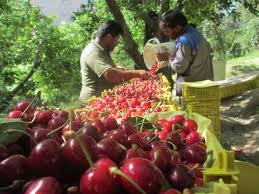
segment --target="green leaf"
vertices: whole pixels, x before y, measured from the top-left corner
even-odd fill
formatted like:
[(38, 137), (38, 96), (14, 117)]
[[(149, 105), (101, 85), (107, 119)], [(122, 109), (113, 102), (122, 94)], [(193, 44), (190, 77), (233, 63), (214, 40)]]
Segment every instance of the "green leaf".
[(169, 182), (164, 178), (163, 185), (161, 190), (163, 191), (168, 189), (172, 187), (171, 186)]
[(140, 117), (131, 117), (130, 116), (129, 121), (134, 124), (139, 131), (141, 131), (145, 129), (146, 130), (152, 130), (156, 129), (156, 126), (151, 123), (151, 122), (144, 118)]
[(17, 129), (22, 131), (26, 131), (27, 126), (26, 123), (25, 123), (19, 119), (10, 119), (0, 118), (0, 144), (7, 145), (16, 142), (22, 135), (22, 133), (18, 132), (6, 133), (7, 130), (12, 129)]

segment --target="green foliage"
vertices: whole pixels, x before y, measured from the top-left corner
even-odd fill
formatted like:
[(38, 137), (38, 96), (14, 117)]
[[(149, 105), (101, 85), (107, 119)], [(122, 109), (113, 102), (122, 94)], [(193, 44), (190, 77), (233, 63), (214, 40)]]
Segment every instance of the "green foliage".
[(241, 57), (233, 58), (228, 60), (227, 63), (226, 68), (227, 66), (227, 76), (229, 77), (234, 75), (238, 75), (242, 73), (246, 73), (255, 71), (259, 71), (259, 50), (257, 49), (255, 50), (253, 50), (250, 52)]
[[(88, 5), (82, 5), (79, 11), (75, 12), (73, 16), (73, 23), (65, 23), (61, 25), (57, 25), (53, 23), (53, 18), (43, 16), (38, 8), (32, 6), (29, 0), (0, 0), (0, 88), (1, 102), (3, 97), (7, 96), (13, 92), (25, 78), (32, 69), (37, 49), (42, 41), (39, 51), (40, 61), (40, 66), (34, 72), (30, 78), (16, 94), (12, 102), (5, 102), (10, 104), (10, 108), (16, 101), (27, 98), (31, 99), (36, 90), (41, 90), (41, 98), (56, 106), (66, 107), (67, 106), (77, 106), (77, 97), (79, 93), (81, 85), (80, 76), (80, 55), (83, 48), (94, 36), (97, 28), (103, 20), (112, 19), (111, 13), (104, 0), (88, 1)], [(247, 1), (243, 0), (229, 1), (231, 0), (210, 0), (206, 1), (200, 0), (192, 0), (184, 2), (184, 11), (191, 22), (196, 24), (212, 45), (215, 51), (219, 52), (222, 47), (224, 48), (228, 57), (241, 56), (253, 48), (258, 48), (259, 18), (247, 11), (247, 9), (251, 10), (254, 14), (258, 13), (256, 0)], [(118, 2), (127, 24), (132, 34), (133, 38), (139, 46), (141, 53), (143, 49), (145, 24), (141, 14), (143, 13), (147, 14), (151, 11), (159, 13), (161, 8), (161, 0), (156, 0), (144, 1), (132, 0), (125, 1), (121, 0), (116, 2)], [(133, 61), (124, 50), (123, 39), (113, 53), (113, 57), (117, 65), (133, 68)], [(172, 10), (178, 2), (177, 0), (170, 0), (169, 5)], [(215, 35), (214, 27), (222, 39), (223, 45)], [(244, 7), (240, 7), (241, 3)]]
[(39, 9), (31, 6), (29, 2), (18, 0), (8, 2), (9, 9), (5, 9), (0, 16), (0, 41), (1, 45), (0, 50), (0, 63), (1, 83), (6, 86), (0, 91), (5, 95), (12, 92), (27, 75), (32, 68), (38, 44), (43, 40), (43, 44), (40, 48), (40, 65), (33, 75), (20, 91), (15, 95), (21, 97), (15, 97), (13, 101), (17, 101), (21, 98), (30, 98), (34, 94), (34, 90), (39, 89), (42, 93), (42, 97), (47, 100), (52, 104), (58, 105), (61, 101), (65, 102), (70, 101), (71, 95), (78, 95), (80, 90), (80, 67), (79, 62), (81, 51), (85, 43), (83, 30), (79, 25), (75, 23), (58, 26), (54, 24), (52, 19), (41, 15)]
[(212, 45), (216, 53), (219, 53), (222, 46), (217, 36), (215, 36), (215, 28), (218, 32), (223, 41), (223, 46), (225, 49), (225, 54), (227, 58), (237, 57), (241, 56), (249, 52), (251, 49), (258, 48), (259, 42), (259, 18), (245, 9), (243, 6), (239, 6), (239, 16), (233, 15), (228, 15), (217, 21), (217, 23), (207, 20), (203, 21), (199, 27), (200, 27), (203, 33)]

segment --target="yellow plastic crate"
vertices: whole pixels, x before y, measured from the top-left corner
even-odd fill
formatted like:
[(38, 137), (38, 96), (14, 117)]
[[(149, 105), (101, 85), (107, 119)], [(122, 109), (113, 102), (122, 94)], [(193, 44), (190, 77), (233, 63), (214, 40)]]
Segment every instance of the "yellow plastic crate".
[(259, 167), (246, 162), (239, 161), (235, 161), (235, 165), (240, 172), (237, 184), (238, 186), (238, 194), (259, 194)]
[(211, 129), (217, 137), (218, 138), (220, 138), (221, 133), (220, 122), (220, 104), (219, 85), (211, 81), (207, 80), (203, 81), (195, 82), (184, 82), (182, 85), (183, 96), (184, 102), (184, 106), (188, 112), (195, 112), (207, 117), (212, 120), (212, 124)]
[(251, 90), (258, 88), (259, 88), (259, 71), (255, 71), (257, 72), (248, 73), (237, 76), (232, 77), (228, 79), (220, 81), (216, 81), (216, 83), (220, 85), (219, 92), (220, 90), (220, 98), (224, 98), (234, 96), (242, 93), (246, 91)]
[(218, 140), (211, 130), (208, 129), (212, 121), (209, 119), (199, 114), (195, 113), (180, 112), (168, 111), (170, 112), (152, 113), (144, 117), (152, 122), (156, 122), (161, 119), (170, 119), (174, 115), (179, 114), (183, 114), (187, 117), (193, 119), (197, 122), (199, 127), (198, 130), (200, 134), (204, 137), (207, 147), (207, 151), (212, 150), (212, 155), (208, 156), (208, 160), (204, 164), (205, 169), (204, 172), (204, 179), (205, 183), (204, 187), (199, 187), (195, 188), (195, 194), (259, 194), (259, 167), (253, 165), (248, 163), (234, 160), (234, 151), (227, 151), (223, 148)]
[(254, 80), (250, 80), (242, 83), (238, 83), (234, 85), (222, 86), (220, 86), (220, 97), (223, 98), (234, 96), (242, 93), (249, 90), (252, 90), (258, 87), (257, 85), (257, 81), (255, 78)]

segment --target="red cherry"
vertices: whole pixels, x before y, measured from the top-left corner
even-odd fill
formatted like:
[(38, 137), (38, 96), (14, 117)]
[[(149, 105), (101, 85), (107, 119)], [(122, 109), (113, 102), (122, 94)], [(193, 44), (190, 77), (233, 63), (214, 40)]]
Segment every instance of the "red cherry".
[(196, 131), (192, 131), (187, 135), (186, 142), (188, 145), (200, 142), (201, 138), (200, 139), (200, 134)]
[(29, 170), (29, 166), (28, 159), (22, 155), (12, 155), (0, 162), (0, 175), (1, 173), (0, 180), (0, 186), (5, 186), (10, 184), (15, 180), (26, 178), (27, 175), (28, 177)]
[[(89, 166), (89, 164), (84, 153), (79, 144), (78, 140), (75, 138), (69, 138), (66, 143), (62, 146), (62, 151), (63, 155), (65, 158), (72, 166), (77, 168), (79, 170), (77, 171), (86, 170)], [(85, 135), (86, 134), (81, 134), (79, 137), (79, 139), (88, 151), (92, 160), (96, 159), (95, 158), (94, 153), (95, 155), (96, 147), (96, 143), (94, 139), (89, 136)]]
[(53, 112), (49, 110), (37, 110), (39, 111), (35, 111), (34, 115), (36, 116), (35, 123), (39, 124), (44, 125), (48, 124), (49, 120), (52, 118)]
[(100, 120), (96, 120), (93, 124), (94, 127), (96, 127), (99, 133), (103, 133), (108, 130), (104, 127), (104, 126), (102, 121)]
[(117, 141), (111, 139), (105, 138), (107, 139), (103, 139), (97, 143), (97, 148), (96, 152), (99, 158), (105, 156), (109, 158), (118, 164), (119, 164), (122, 159), (123, 159), (125, 154), (125, 150), (122, 147)]
[(69, 130), (70, 125), (68, 124), (62, 129), (63, 135), (67, 132), (66, 131), (70, 130), (75, 131), (77, 131), (83, 127), (83, 123), (82, 122), (78, 120), (75, 120), (71, 122), (71, 127)]
[(194, 186), (195, 180), (194, 175), (192, 171), (190, 171), (190, 169), (185, 166), (181, 164), (177, 165), (176, 166), (176, 167), (172, 169), (168, 178), (173, 187), (181, 191), (186, 188), (191, 188)]
[(184, 131), (180, 131), (182, 132), (179, 132), (179, 134), (181, 141), (183, 141), (184, 142), (187, 136), (186, 135)]
[[(54, 117), (50, 120), (49, 120), (48, 124), (48, 128), (54, 130), (60, 127), (65, 124), (66, 120), (62, 117)], [(62, 130), (59, 130), (59, 134), (62, 134)]]
[(113, 139), (114, 140), (126, 147), (128, 146), (128, 142), (127, 137), (128, 139), (127, 133), (126, 135), (125, 131), (117, 129), (111, 131), (110, 132), (107, 136), (107, 138)]
[(167, 136), (169, 132), (165, 130), (163, 130), (159, 132), (159, 138), (162, 140), (166, 140)]
[(180, 114), (181, 115), (176, 115), (172, 116), (171, 120), (170, 121), (174, 124), (178, 124), (182, 125), (184, 123), (185, 119), (184, 115)]
[(183, 129), (186, 134), (188, 134), (192, 131), (197, 131), (198, 127), (197, 123), (195, 121), (191, 119), (186, 119), (183, 124)]
[(62, 143), (63, 142), (62, 138), (57, 134), (59, 133), (53, 132), (49, 135), (48, 135), (51, 131), (50, 129), (46, 129), (37, 127), (38, 128), (34, 128), (33, 133), (32, 135), (34, 139), (37, 143), (42, 141), (46, 139), (53, 139), (57, 141), (58, 143)]
[(187, 146), (186, 146), (184, 150), (182, 150), (181, 154), (181, 158), (182, 158), (188, 162), (193, 163), (199, 163), (201, 164), (205, 162), (206, 160), (207, 155), (206, 150), (205, 148), (198, 144), (192, 144)]
[(52, 139), (47, 139), (38, 143), (32, 150), (29, 156), (29, 162), (32, 169), (37, 175), (46, 176), (58, 176), (62, 168), (62, 164), (61, 147), (59, 143)]
[(80, 180), (80, 193), (83, 194), (90, 194), (88, 193), (95, 194), (119, 194), (120, 192), (120, 183), (118, 177), (111, 173), (109, 169), (112, 167), (116, 167), (116, 165), (110, 159), (104, 158), (97, 161), (95, 167), (88, 169), (82, 176)]
[(136, 157), (140, 157), (148, 159), (150, 159), (149, 156), (149, 154), (142, 149), (137, 147), (138, 146), (131, 146), (133, 147), (127, 150), (125, 160)]
[(162, 111), (161, 107), (156, 107), (154, 110), (154, 112), (161, 112)]
[[(19, 111), (24, 112), (26, 109), (30, 104), (30, 102), (29, 101), (25, 101), (25, 100), (20, 102), (15, 106), (14, 110), (15, 110)], [(34, 107), (31, 105), (27, 110), (26, 112), (29, 112), (34, 111)]]
[(181, 138), (179, 134), (180, 133), (171, 132), (173, 133), (169, 133), (167, 136), (167, 140), (166, 138), (168, 144), (167, 144), (170, 148), (174, 149), (174, 146), (171, 144), (173, 144), (179, 149), (181, 146)]
[(159, 145), (160, 146), (155, 146), (149, 153), (151, 161), (153, 161), (156, 166), (163, 172), (167, 172), (170, 167), (171, 153), (168, 147), (167, 146), (163, 146)]
[(116, 120), (115, 119), (111, 117), (108, 117), (104, 119), (103, 124), (106, 129), (109, 130), (117, 129), (118, 128), (118, 124)]
[(102, 137), (98, 131), (98, 130), (95, 126), (91, 125), (89, 126), (88, 126), (82, 130), (81, 134), (87, 135), (91, 137), (97, 142), (102, 139)]
[(164, 130), (168, 132), (171, 132), (172, 130), (172, 123), (170, 121), (163, 119), (162, 119), (158, 121), (158, 123), (162, 128), (162, 130)]
[[(124, 160), (124, 164), (121, 167), (122, 172), (129, 177), (148, 194), (158, 193), (160, 190), (163, 184), (163, 176), (161, 171), (150, 161), (146, 159), (142, 158), (132, 158), (125, 161)], [(131, 194), (134, 194), (139, 193), (138, 192), (135, 187), (132, 186), (127, 180), (122, 177), (120, 177), (123, 185), (126, 190)]]
[(61, 117), (65, 119), (63, 120), (67, 120), (69, 115), (70, 114), (66, 111), (62, 110), (53, 110), (54, 114), (53, 113), (53, 118), (56, 117)]
[(11, 119), (17, 118), (21, 118), (22, 116), (22, 112), (18, 110), (15, 110), (11, 112), (6, 115), (6, 118)]
[(136, 132), (137, 132), (137, 131), (136, 127), (132, 126), (134, 125), (126, 121), (122, 121), (126, 123), (122, 123), (119, 127), (119, 129), (124, 130), (122, 131), (126, 131), (125, 132), (128, 136)]
[(25, 192), (25, 194), (34, 194), (38, 193), (55, 194), (62, 194), (62, 188), (59, 182), (53, 177), (42, 177), (44, 178), (37, 179), (32, 181), (28, 187)]
[(134, 144), (135, 144), (139, 147), (143, 149), (145, 148), (146, 144), (146, 143), (142, 136), (138, 133), (134, 133), (129, 136), (128, 137), (128, 145), (130, 146)]
[(204, 183), (203, 178), (197, 177), (195, 177), (195, 183), (196, 187), (203, 187), (204, 185)]

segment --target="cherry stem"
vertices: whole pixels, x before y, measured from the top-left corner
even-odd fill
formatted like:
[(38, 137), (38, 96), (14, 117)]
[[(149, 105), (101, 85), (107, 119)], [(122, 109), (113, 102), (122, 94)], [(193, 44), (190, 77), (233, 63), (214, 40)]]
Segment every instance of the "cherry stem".
[(22, 122), (26, 124), (30, 124), (34, 122), (36, 118), (36, 115), (34, 115), (33, 119), (30, 121), (29, 122), (23, 121)]
[(61, 136), (62, 140), (65, 142), (67, 142), (64, 136), (62, 134)]
[(165, 140), (166, 141), (162, 141), (169, 144), (173, 146), (173, 150), (177, 150), (177, 146), (173, 143), (169, 141)]
[(132, 186), (142, 194), (146, 194), (146, 192), (133, 180), (119, 169), (116, 167), (113, 167), (109, 168), (110, 172), (120, 176), (127, 180)]
[(141, 127), (140, 128), (140, 132), (144, 131), (143, 130), (143, 128), (145, 120), (146, 119), (142, 118)]
[(159, 151), (155, 151), (154, 156), (154, 160), (156, 161), (160, 155), (160, 151), (158, 150)]
[(69, 130), (72, 130), (72, 111), (70, 109), (69, 114)]
[(30, 103), (25, 109), (22, 113), (21, 116), (23, 116), (28, 109), (29, 109), (36, 99), (37, 98), (38, 98), (41, 92), (38, 90), (33, 98)]
[(154, 141), (158, 139), (158, 138), (155, 134), (154, 137), (153, 137), (145, 144), (148, 145)]
[(8, 133), (18, 132), (26, 135), (32, 140), (34, 144), (38, 144), (37, 143), (33, 137), (32, 136), (32, 135), (27, 132), (17, 129), (9, 129), (4, 132), (5, 133), (10, 134)]
[(0, 191), (4, 191), (2, 192), (13, 190), (18, 188), (26, 182), (25, 180), (14, 180), (12, 183), (12, 184), (2, 187), (0, 187)]
[(136, 150), (140, 148), (139, 147), (137, 144), (132, 144), (131, 148), (132, 146), (132, 149)]
[(71, 186), (67, 188), (67, 193), (78, 193), (79, 191), (79, 187), (77, 186)]
[(179, 130), (175, 130), (170, 133), (170, 134), (174, 134), (178, 133), (182, 131), (182, 129), (177, 129)]
[(118, 142), (119, 145), (125, 152), (127, 149), (125, 146)]
[(213, 150), (209, 150), (207, 153), (207, 156), (211, 156), (212, 158), (213, 154)]
[(90, 153), (86, 147), (76, 135), (75, 138), (82, 150), (90, 166), (90, 167), (94, 167), (94, 164), (91, 158)]
[(105, 116), (109, 114), (109, 112), (105, 112), (101, 113), (101, 115), (95, 119), (91, 121), (84, 126), (78, 130), (77, 129), (76, 134), (77, 136), (80, 132), (81, 134), (81, 131), (91, 125), (96, 121)]
[(57, 128), (48, 133), (47, 136), (49, 136), (53, 133), (63, 128), (69, 121), (68, 119), (64, 124)]

